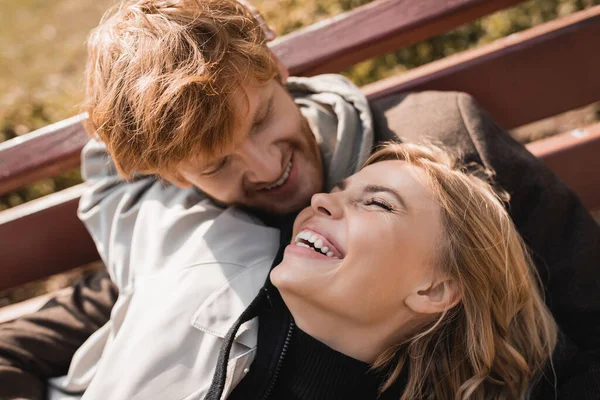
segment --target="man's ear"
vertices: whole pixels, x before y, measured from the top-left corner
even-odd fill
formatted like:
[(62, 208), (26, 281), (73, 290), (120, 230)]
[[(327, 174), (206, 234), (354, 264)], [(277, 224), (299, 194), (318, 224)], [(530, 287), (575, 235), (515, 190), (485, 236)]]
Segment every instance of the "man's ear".
[(289, 76), (289, 71), (287, 67), (281, 60), (281, 59), (270, 50), (271, 57), (273, 58), (277, 65), (278, 70), (282, 85), (283, 84), (285, 84)]
[(164, 180), (182, 189), (187, 189), (192, 187), (193, 185), (183, 177), (179, 177), (172, 175), (168, 175), (162, 177)]
[(461, 298), (460, 292), (457, 283), (452, 279), (446, 278), (415, 289), (405, 300), (405, 304), (413, 311), (420, 314), (435, 314), (443, 312), (452, 308), (460, 302)]

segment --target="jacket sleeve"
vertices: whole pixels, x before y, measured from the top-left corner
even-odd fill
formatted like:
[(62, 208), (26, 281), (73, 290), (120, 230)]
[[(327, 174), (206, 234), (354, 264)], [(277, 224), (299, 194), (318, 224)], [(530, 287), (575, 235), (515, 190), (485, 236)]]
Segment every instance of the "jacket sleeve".
[[(557, 363), (572, 365), (567, 369), (556, 365), (558, 394), (567, 396), (571, 392), (571, 398), (592, 398), (583, 393), (599, 393), (600, 377), (600, 228), (575, 194), (547, 167), (507, 133), (467, 94), (451, 92), (424, 92), (387, 97), (374, 106), (378, 139), (392, 139), (397, 135), (405, 140), (418, 141), (425, 137), (439, 141), (451, 149), (458, 151), (467, 162), (476, 162), (494, 171), (496, 183), (511, 195), (509, 212), (517, 228), (530, 249), (544, 286), (546, 302), (566, 339), (557, 350)], [(560, 349), (567, 341), (571, 350), (566, 352)]]
[(118, 173), (116, 167), (103, 143), (93, 138), (83, 149), (81, 171), (88, 188), (82, 195), (79, 202), (78, 215), (95, 242), (98, 251), (108, 270), (111, 278), (121, 290), (128, 280), (128, 257), (136, 219), (144, 196), (153, 186), (162, 185), (152, 176), (136, 176), (130, 181), (124, 180)]
[(178, 243), (192, 235), (202, 223), (215, 218), (224, 210), (211, 202), (206, 195), (194, 188), (183, 189), (149, 175), (136, 175), (132, 180), (125, 180), (120, 176), (103, 143), (93, 139), (85, 147), (82, 153), (82, 175), (89, 186), (80, 199), (78, 215), (92, 237), (113, 281), (123, 294), (133, 286), (134, 275), (157, 264), (166, 263), (177, 250)]
[(47, 303), (41, 310), (0, 326), (0, 400), (11, 399), (44, 399), (45, 379), (66, 374), (75, 351), (84, 343), (87, 338), (109, 320), (111, 310), (118, 296), (118, 284), (127, 285), (129, 248), (131, 244), (136, 218), (145, 194), (153, 191), (154, 199), (160, 199), (161, 193), (168, 190), (168, 186), (149, 176), (138, 176), (131, 183), (120, 178), (103, 144), (93, 139), (85, 147), (82, 153), (82, 173), (89, 187), (80, 200), (79, 215), (96, 243), (99, 252), (109, 271), (105, 269), (83, 279), (69, 290), (58, 295)]
[(117, 297), (116, 289), (104, 268), (83, 278), (66, 292), (62, 292), (48, 302), (38, 311), (0, 326), (0, 400), (25, 399), (37, 400), (45, 397), (46, 386), (45, 379), (66, 374), (73, 355), (88, 337), (107, 322)]

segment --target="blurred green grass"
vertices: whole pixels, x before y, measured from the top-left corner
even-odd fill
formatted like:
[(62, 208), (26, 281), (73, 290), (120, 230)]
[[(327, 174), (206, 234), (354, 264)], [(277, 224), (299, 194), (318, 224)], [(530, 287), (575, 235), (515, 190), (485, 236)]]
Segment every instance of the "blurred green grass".
[[(112, 0), (55, 0), (50, 2), (39, 0), (24, 0), (20, 1), (0, 0), (2, 5), (0, 16), (0, 142), (29, 132), (77, 113), (83, 97), (83, 75), (86, 53), (85, 42), (89, 30), (96, 26), (105, 10), (116, 1)], [(600, 0), (530, 0), (520, 5), (497, 13), (458, 28), (447, 33), (377, 58), (365, 61), (342, 72), (358, 84), (362, 85), (427, 63), (464, 50), (481, 45), (541, 23), (599, 4)], [(253, 0), (255, 4), (280, 36), (305, 26), (370, 2), (370, 0)], [(42, 181), (0, 197), (0, 211), (82, 182), (77, 168), (55, 178)]]

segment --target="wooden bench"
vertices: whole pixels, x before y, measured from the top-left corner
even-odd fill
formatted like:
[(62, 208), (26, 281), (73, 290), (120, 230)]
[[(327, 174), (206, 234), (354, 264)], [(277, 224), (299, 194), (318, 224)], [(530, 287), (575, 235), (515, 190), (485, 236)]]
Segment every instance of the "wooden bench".
[[(399, 92), (429, 90), (455, 90), (469, 92), (501, 125), (509, 129), (587, 105), (600, 100), (600, 5), (496, 41), (484, 47), (458, 54), (362, 88), (371, 101)], [(272, 49), (289, 67), (292, 75), (311, 75), (328, 72), (337, 72), (360, 61), (415, 43), (520, 2), (515, 0), (418, 0), (379, 0), (310, 27), (295, 32), (272, 42)], [(82, 265), (99, 259), (93, 242), (76, 216), (77, 201), (85, 186), (79, 185), (0, 213), (0, 290), (10, 288)], [(57, 174), (78, 165), (80, 152), (88, 138), (81, 125), (84, 116), (77, 116), (0, 144), (0, 194)], [(545, 162), (578, 194), (589, 209), (600, 209), (600, 174), (593, 171), (600, 171), (600, 123), (529, 144), (528, 149)], [(9, 306), (0, 311), (0, 322), (10, 319), (37, 306), (41, 300), (34, 300), (25, 307)]]

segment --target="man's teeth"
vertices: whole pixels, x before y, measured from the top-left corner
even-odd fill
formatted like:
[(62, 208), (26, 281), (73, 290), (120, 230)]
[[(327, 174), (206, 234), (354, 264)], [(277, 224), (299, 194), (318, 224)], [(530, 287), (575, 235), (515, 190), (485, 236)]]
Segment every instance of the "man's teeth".
[[(333, 258), (339, 258), (334, 256), (334, 254), (327, 246), (323, 246), (323, 241), (315, 235), (310, 232), (306, 231), (300, 231), (295, 238), (295, 244), (301, 247), (309, 248), (318, 251), (327, 256)], [(304, 241), (309, 242), (312, 246), (304, 242)]]
[(284, 184), (287, 180), (289, 176), (291, 170), (292, 164), (292, 162), (290, 161), (280, 179), (273, 184), (266, 187), (265, 189), (268, 190), (276, 188)]

